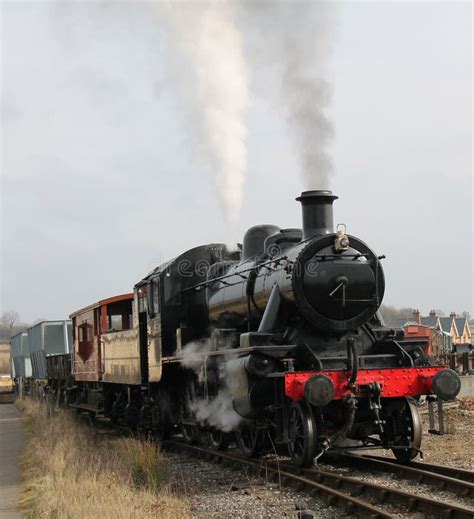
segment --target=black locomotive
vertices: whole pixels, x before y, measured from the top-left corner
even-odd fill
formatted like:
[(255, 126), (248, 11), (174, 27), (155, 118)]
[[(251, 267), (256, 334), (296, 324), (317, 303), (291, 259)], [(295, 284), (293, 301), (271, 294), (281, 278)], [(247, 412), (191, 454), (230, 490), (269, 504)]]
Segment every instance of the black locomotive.
[[(344, 227), (333, 230), (333, 201), (338, 198), (329, 191), (304, 191), (297, 200), (302, 203), (303, 221), (302, 229), (281, 229), (273, 225), (258, 225), (246, 231), (240, 251), (230, 252), (223, 243), (197, 247), (156, 268), (133, 288), (135, 293), (106, 300), (73, 314), (74, 351), (72, 361), (73, 385), (54, 382), (55, 391), (63, 392), (69, 405), (101, 413), (115, 421), (148, 428), (164, 436), (180, 431), (187, 442), (195, 442), (204, 432), (213, 448), (224, 449), (232, 436), (246, 456), (255, 456), (267, 449), (287, 451), (296, 464), (306, 466), (344, 440), (365, 447), (391, 448), (398, 459), (409, 460), (417, 455), (421, 446), (421, 423), (415, 400), (424, 395), (447, 400), (455, 397), (461, 387), (459, 377), (448, 368), (430, 365), (420, 348), (404, 342), (403, 333), (386, 327), (378, 310), (384, 296), (385, 280), (380, 258), (359, 238), (346, 234)], [(125, 330), (109, 329), (118, 316)]]

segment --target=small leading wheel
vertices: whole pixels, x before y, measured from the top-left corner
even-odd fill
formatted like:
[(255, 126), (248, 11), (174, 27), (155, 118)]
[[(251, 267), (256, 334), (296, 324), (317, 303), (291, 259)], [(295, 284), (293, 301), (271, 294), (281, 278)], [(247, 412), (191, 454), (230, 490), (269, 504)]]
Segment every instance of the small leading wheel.
[(207, 430), (206, 434), (207, 440), (211, 449), (218, 451), (222, 451), (226, 450), (229, 444), (228, 434), (220, 430), (214, 428), (210, 428), (212, 429)]
[(256, 457), (260, 452), (262, 447), (261, 442), (259, 431), (255, 423), (250, 421), (242, 424), (235, 434), (237, 444), (240, 449), (246, 457)]
[(410, 399), (405, 399), (405, 406), (398, 411), (397, 422), (397, 427), (398, 445), (410, 445), (410, 448), (397, 448), (392, 450), (396, 458), (400, 461), (405, 463), (415, 458), (419, 453), (421, 445), (422, 435), (422, 427), (421, 418), (417, 407)]
[(183, 436), (185, 442), (189, 444), (196, 444), (198, 440), (198, 427), (194, 425), (186, 423), (182, 423), (181, 426), (181, 432)]
[(317, 443), (316, 426), (313, 414), (309, 405), (304, 402), (300, 403), (294, 402), (290, 405), (288, 423), (288, 432), (289, 436), (288, 451), (294, 463), (299, 466), (304, 467), (308, 467), (312, 466), (316, 451)]

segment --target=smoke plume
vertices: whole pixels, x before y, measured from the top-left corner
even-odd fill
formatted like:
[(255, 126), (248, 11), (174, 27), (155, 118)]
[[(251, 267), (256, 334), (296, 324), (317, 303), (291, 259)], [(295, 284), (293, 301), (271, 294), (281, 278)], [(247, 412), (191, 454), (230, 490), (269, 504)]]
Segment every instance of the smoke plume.
[(330, 6), (325, 2), (315, 1), (281, 2), (264, 2), (246, 3), (248, 21), (258, 33), (256, 38), (264, 65), (271, 66), (275, 71), (279, 88), (279, 102), (285, 113), (291, 136), (294, 140), (297, 148), (305, 189), (317, 189), (328, 188), (333, 166), (328, 147), (334, 135), (334, 128), (326, 112), (331, 99), (331, 88), (325, 77), (325, 62), (329, 52), (329, 33), (331, 29)]
[(247, 68), (242, 50), (241, 35), (237, 25), (237, 3), (229, 1), (203, 3), (175, 2), (164, 4), (164, 9), (177, 45), (187, 61), (189, 68), (188, 80), (193, 92), (195, 109), (198, 115), (204, 142), (213, 162), (215, 186), (228, 223), (233, 223), (237, 220), (241, 206), (247, 165), (246, 130), (244, 119), (249, 100)]

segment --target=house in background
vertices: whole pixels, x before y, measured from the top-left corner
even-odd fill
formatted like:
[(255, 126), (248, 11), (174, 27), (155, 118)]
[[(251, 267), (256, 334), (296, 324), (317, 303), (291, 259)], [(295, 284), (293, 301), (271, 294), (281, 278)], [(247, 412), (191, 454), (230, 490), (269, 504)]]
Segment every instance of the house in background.
[(472, 344), (472, 334), (468, 319), (461, 317), (454, 317), (454, 322), (456, 327), (457, 335), (457, 340), (452, 342), (456, 343), (455, 344), (459, 343), (460, 344)]
[(451, 350), (451, 336), (433, 327), (428, 326), (424, 324), (419, 324), (415, 322), (406, 322), (402, 327), (404, 331), (405, 340), (416, 342), (423, 341), (427, 345), (423, 347), (423, 351), (430, 357), (440, 357), (438, 356), (449, 354)]
[(411, 319), (398, 319), (396, 326), (404, 329), (406, 338), (424, 338), (428, 340), (428, 347), (427, 354), (437, 356), (450, 353), (454, 350), (458, 353), (468, 352), (472, 350), (472, 332), (467, 318), (457, 316), (456, 312), (452, 312), (449, 317), (439, 317), (434, 310), (431, 310), (428, 316), (421, 316), (419, 310), (414, 310)]
[(453, 349), (455, 352), (460, 354), (472, 351), (472, 333), (469, 324), (468, 319), (464, 317), (458, 317), (456, 313), (452, 312), (449, 317), (440, 317), (438, 326), (442, 330), (450, 333), (452, 342)]

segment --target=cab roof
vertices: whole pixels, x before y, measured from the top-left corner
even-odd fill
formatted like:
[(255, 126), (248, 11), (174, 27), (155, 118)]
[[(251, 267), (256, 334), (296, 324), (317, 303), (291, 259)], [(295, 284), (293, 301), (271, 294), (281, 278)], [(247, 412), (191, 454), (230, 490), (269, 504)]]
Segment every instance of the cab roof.
[(126, 293), (128, 294), (123, 294), (110, 297), (106, 299), (101, 300), (97, 302), (82, 308), (70, 314), (70, 318), (72, 318), (83, 313), (94, 309), (99, 307), (104, 306), (122, 301), (133, 300), (135, 294), (131, 293)]

